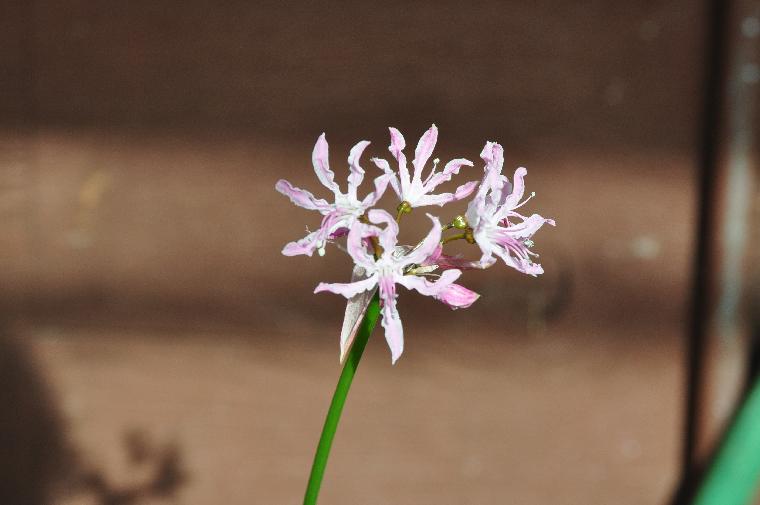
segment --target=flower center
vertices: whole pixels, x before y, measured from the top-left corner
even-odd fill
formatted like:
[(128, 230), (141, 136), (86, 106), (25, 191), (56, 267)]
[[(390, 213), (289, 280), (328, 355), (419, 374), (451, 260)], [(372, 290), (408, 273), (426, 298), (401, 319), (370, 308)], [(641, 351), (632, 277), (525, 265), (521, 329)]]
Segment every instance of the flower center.
[(397, 263), (390, 259), (385, 257), (381, 257), (380, 259), (376, 261), (376, 269), (378, 274), (382, 277), (387, 277), (392, 276), (395, 274), (401, 274), (401, 268)]
[(356, 198), (352, 198), (350, 195), (338, 194), (335, 201), (336, 208), (344, 214), (349, 214), (353, 215), (357, 217), (361, 215), (363, 211), (361, 204)]

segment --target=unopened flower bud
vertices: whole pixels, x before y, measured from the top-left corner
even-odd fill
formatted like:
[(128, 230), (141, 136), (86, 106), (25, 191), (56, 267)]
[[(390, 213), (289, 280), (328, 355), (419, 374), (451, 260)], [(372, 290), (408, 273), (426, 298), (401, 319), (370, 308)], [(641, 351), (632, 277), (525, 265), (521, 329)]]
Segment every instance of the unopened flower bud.
[(462, 230), (466, 229), (468, 225), (466, 220), (464, 216), (460, 215), (457, 215), (452, 221), (451, 223), (454, 228)]
[(403, 201), (398, 205), (397, 210), (400, 213), (411, 213), (412, 209), (412, 208), (411, 204), (407, 201)]

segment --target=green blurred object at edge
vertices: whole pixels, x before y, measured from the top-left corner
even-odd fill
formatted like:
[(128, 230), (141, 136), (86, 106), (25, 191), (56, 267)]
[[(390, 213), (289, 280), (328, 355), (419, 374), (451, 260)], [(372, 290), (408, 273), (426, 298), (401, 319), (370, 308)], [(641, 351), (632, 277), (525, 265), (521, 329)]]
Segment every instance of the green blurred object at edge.
[(760, 377), (754, 383), (724, 439), (694, 500), (693, 505), (752, 505), (758, 497), (758, 484), (760, 484)]

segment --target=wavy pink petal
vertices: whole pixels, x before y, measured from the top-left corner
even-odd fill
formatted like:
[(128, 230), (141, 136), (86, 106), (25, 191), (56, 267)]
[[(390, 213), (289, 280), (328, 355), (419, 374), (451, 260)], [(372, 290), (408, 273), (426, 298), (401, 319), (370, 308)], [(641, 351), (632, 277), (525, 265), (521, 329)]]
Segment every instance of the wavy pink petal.
[(480, 156), (486, 164), (486, 169), (494, 170), (498, 173), (501, 173), (504, 161), (503, 147), (499, 144), (495, 142), (488, 141), (481, 152)]
[(382, 302), (381, 315), (382, 313), (382, 325), (385, 331), (385, 337), (391, 352), (392, 364), (395, 364), (403, 352), (404, 344), (403, 329), (398, 311), (396, 305), (396, 299), (395, 284), (392, 277), (381, 277), (379, 280), (379, 295)]
[(481, 295), (458, 284), (453, 283), (446, 286), (446, 287), (442, 292), (434, 297), (452, 308), (452, 309), (467, 308), (471, 306)]
[(446, 270), (441, 275), (438, 280), (432, 282), (422, 277), (410, 275), (401, 275), (396, 277), (394, 281), (410, 290), (417, 290), (421, 295), (432, 296), (438, 296), (451, 284), (460, 277), (462, 272), (458, 270)]
[(426, 194), (419, 198), (414, 206), (425, 206), (434, 205), (443, 206), (452, 202), (461, 200), (471, 195), (477, 186), (479, 181), (471, 181), (458, 187), (455, 193)]
[(360, 166), (359, 161), (361, 156), (370, 142), (365, 140), (358, 143), (351, 148), (348, 158), (350, 173), (348, 177), (348, 190), (350, 195), (356, 197), (357, 189), (363, 180), (365, 172), (363, 168)]
[(399, 166), (399, 175), (401, 190), (401, 194), (406, 194), (409, 190), (411, 181), (409, 171), (408, 171), (406, 158), (403, 152), (405, 145), (405, 140), (402, 134), (395, 128), (391, 127), (389, 128), (391, 139), (391, 143), (389, 147), (389, 150), (396, 160)]
[(346, 298), (350, 298), (358, 294), (372, 289), (377, 285), (378, 279), (377, 275), (375, 274), (363, 280), (349, 283), (321, 283), (315, 288), (314, 293), (318, 293), (327, 291), (344, 296)]
[(422, 170), (432, 154), (436, 144), (438, 135), (438, 128), (433, 124), (421, 137), (418, 142), (415, 152), (415, 157), (413, 161), (414, 171), (413, 180), (420, 180), (422, 175)]
[(456, 200), (455, 194), (450, 193), (442, 193), (431, 195), (427, 194), (422, 196), (417, 199), (413, 206), (415, 207), (430, 206), (434, 205), (443, 206)]
[(500, 144), (492, 142), (487, 142), (484, 147), (480, 155), (486, 164), (484, 170), (484, 178), (478, 194), (484, 196), (486, 192), (491, 191), (491, 201), (494, 203), (499, 200), (507, 182), (507, 178), (501, 174), (504, 161), (503, 148)]
[(469, 160), (460, 158), (449, 161), (441, 172), (431, 172), (431, 173), (424, 183), (425, 192), (431, 191), (444, 182), (450, 181), (453, 176), (459, 173), (461, 167), (466, 166), (472, 167), (473, 163)]
[(305, 237), (297, 241), (291, 242), (285, 245), (281, 253), (286, 256), (290, 256), (303, 255), (312, 256), (313, 252), (317, 249), (320, 236), (320, 231), (310, 233)]
[(458, 186), (454, 194), (456, 200), (461, 200), (471, 195), (477, 187), (479, 183), (478, 181), (471, 181)]
[(324, 216), (319, 229), (309, 234), (304, 238), (286, 245), (283, 249), (282, 254), (287, 256), (304, 255), (311, 256), (316, 249), (320, 255), (324, 255), (324, 248), (328, 240), (343, 235), (347, 229), (353, 227), (354, 217), (337, 211), (332, 211)]
[(544, 224), (548, 224), (552, 226), (556, 226), (555, 220), (547, 219), (537, 214), (534, 214), (518, 223), (514, 223), (507, 227), (498, 229), (498, 234), (500, 235), (504, 234), (514, 238), (531, 238)]
[(317, 210), (322, 212), (329, 211), (331, 205), (323, 199), (316, 199), (313, 194), (308, 191), (295, 187), (287, 180), (282, 179), (277, 182), (275, 187), (277, 191), (286, 196), (297, 206), (310, 210)]
[(525, 190), (525, 184), (524, 179), (527, 174), (527, 169), (524, 167), (517, 168), (513, 177), (513, 184), (511, 192), (504, 201), (504, 207), (510, 209), (514, 209), (518, 207), (523, 197)]
[(312, 155), (312, 161), (315, 173), (322, 184), (329, 189), (334, 192), (338, 190), (338, 187), (334, 180), (334, 174), (331, 170), (329, 164), (329, 149), (325, 134), (323, 132), (319, 137), (314, 147)]

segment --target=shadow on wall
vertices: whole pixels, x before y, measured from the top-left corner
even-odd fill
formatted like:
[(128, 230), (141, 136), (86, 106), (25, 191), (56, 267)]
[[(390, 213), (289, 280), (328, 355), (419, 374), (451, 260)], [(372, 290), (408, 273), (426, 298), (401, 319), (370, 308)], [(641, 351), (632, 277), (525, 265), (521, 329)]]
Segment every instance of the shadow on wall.
[(138, 505), (155, 498), (172, 497), (187, 479), (183, 467), (180, 449), (175, 443), (157, 444), (143, 431), (136, 429), (124, 433), (124, 451), (131, 470), (145, 477), (130, 486), (114, 486), (102, 470), (85, 465), (67, 438), (65, 427), (54, 400), (31, 354), (24, 343), (3, 329), (0, 333), (0, 448), (0, 505), (45, 505), (55, 502), (54, 497), (88, 495), (99, 505)]
[(114, 486), (100, 469), (80, 470), (78, 476), (70, 480), (75, 494), (85, 494), (93, 496), (97, 505), (138, 505), (142, 503), (149, 503), (156, 498), (172, 498), (186, 479), (179, 448), (176, 444), (170, 443), (163, 446), (156, 445), (145, 432), (138, 430), (130, 430), (124, 434), (124, 447), (131, 471), (146, 476), (141, 482), (125, 486)]
[(72, 454), (67, 446), (62, 423), (52, 397), (38, 371), (33, 359), (23, 343), (2, 329), (0, 335), (0, 448), (0, 503), (10, 505), (40, 505), (48, 503), (55, 489), (65, 481), (65, 468), (71, 468)]

